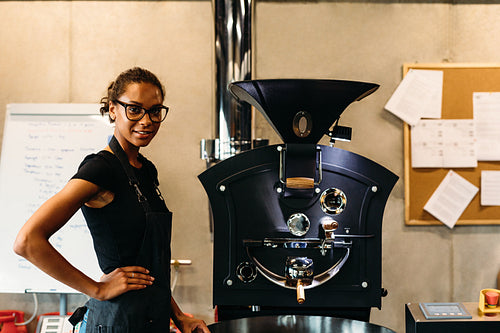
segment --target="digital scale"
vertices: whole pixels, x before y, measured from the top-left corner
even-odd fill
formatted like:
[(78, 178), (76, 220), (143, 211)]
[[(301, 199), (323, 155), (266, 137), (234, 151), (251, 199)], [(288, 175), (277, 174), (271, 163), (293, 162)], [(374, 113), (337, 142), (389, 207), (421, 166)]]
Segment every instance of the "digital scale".
[(472, 316), (467, 310), (462, 303), (453, 302), (451, 303), (419, 303), (419, 307), (427, 320), (452, 319), (471, 319)]
[(405, 304), (405, 333), (439, 333), (443, 332), (464, 333), (478, 332), (483, 333), (500, 333), (500, 315), (488, 316), (483, 314), (479, 311), (477, 302), (444, 302), (442, 303), (409, 303)]

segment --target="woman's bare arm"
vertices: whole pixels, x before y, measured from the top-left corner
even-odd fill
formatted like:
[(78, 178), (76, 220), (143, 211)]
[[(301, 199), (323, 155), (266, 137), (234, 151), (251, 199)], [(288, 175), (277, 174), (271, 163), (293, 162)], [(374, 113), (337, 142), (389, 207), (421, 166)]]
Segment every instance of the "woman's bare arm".
[(81, 179), (71, 179), (63, 189), (48, 200), (34, 213), (21, 229), (14, 244), (14, 252), (24, 257), (50, 276), (74, 289), (97, 299), (103, 300), (115, 297), (129, 290), (141, 289), (152, 283), (152, 279), (145, 268), (135, 266), (119, 268), (102, 278), (99, 282), (95, 281), (76, 268), (63, 257), (48, 241), (51, 236), (66, 224), (82, 205), (99, 195), (100, 189), (97, 185)]

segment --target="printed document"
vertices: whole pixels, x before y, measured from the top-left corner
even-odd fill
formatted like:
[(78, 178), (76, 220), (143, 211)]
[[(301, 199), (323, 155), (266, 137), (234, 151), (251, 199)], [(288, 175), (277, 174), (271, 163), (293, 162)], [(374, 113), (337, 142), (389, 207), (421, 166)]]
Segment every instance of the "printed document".
[(491, 92), (483, 93), (477, 92), (473, 94), (473, 108), (474, 120), (476, 124), (477, 146), (477, 157), (479, 161), (496, 161), (500, 160), (500, 92)]
[(476, 144), (475, 125), (473, 119), (447, 119), (443, 120), (422, 120), (411, 129), (411, 159), (413, 168), (456, 168), (477, 167)]
[(452, 170), (450, 170), (438, 187), (424, 206), (424, 210), (428, 212), (440, 221), (450, 228), (453, 228), (461, 215), (477, 193), (479, 189), (474, 185), (461, 176), (456, 173)]
[(483, 206), (500, 206), (500, 171), (487, 170), (483, 170), (481, 173), (481, 194), (480, 192), (481, 204)]
[(438, 70), (420, 70), (410, 69), (393, 94), (385, 106), (385, 109), (392, 113), (410, 125), (416, 125), (421, 118), (441, 118), (442, 95), (443, 79), (443, 72)]

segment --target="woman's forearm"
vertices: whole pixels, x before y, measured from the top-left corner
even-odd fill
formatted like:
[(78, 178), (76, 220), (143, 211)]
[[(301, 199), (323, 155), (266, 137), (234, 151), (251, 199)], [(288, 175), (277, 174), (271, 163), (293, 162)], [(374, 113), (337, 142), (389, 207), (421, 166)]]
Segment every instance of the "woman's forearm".
[(50, 276), (74, 289), (93, 297), (98, 290), (98, 283), (87, 276), (72, 265), (50, 244), (49, 238), (66, 224), (81, 206), (99, 190), (97, 186), (89, 182), (78, 180), (71, 180), (63, 189), (45, 202), (28, 220), (21, 229), (18, 234), (14, 244), (14, 252), (25, 258)]
[(21, 233), (15, 243), (14, 251), (25, 258), (41, 270), (55, 279), (66, 285), (91, 297), (95, 297), (98, 291), (98, 283), (79, 270), (70, 263), (46, 240), (36, 235), (24, 236)]

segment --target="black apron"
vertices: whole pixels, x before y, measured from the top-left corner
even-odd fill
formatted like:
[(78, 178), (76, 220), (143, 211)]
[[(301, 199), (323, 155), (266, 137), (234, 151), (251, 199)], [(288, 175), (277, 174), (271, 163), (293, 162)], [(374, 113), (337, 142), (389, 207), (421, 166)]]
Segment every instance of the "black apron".
[[(170, 265), (171, 253), (170, 249), (172, 216), (171, 212), (152, 212), (149, 204), (142, 194), (136, 177), (125, 153), (114, 136), (109, 145), (115, 156), (119, 159), (140, 202), (144, 209), (146, 216), (146, 223), (143, 241), (137, 258), (136, 265), (145, 267), (155, 279), (152, 285), (140, 290), (130, 291), (108, 301), (99, 301), (95, 299), (91, 299), (87, 302), (88, 316), (85, 333), (93, 333), (118, 332), (122, 333), (169, 332), (171, 291), (170, 286)], [(158, 182), (154, 179), (157, 194), (163, 200), (157, 187)]]

